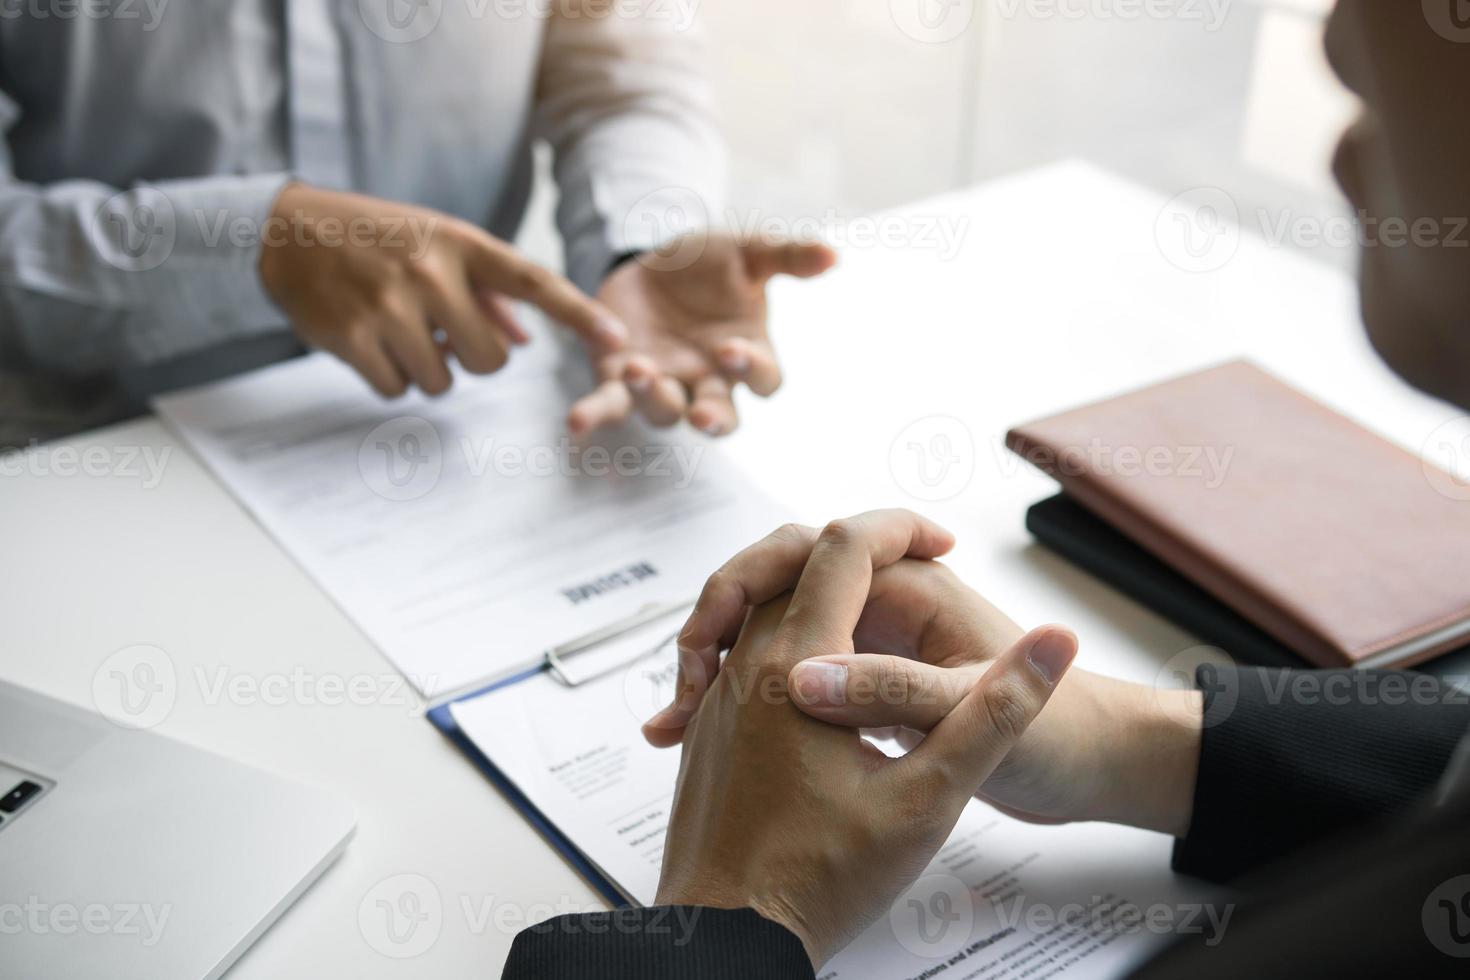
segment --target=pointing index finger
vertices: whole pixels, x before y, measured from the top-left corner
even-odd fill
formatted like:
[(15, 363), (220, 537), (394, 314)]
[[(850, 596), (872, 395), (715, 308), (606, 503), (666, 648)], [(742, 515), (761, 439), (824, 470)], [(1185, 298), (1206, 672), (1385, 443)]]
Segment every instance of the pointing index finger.
[(507, 244), (487, 235), (475, 237), (469, 247), (469, 264), (478, 286), (529, 303), (569, 327), (604, 352), (620, 349), (629, 337), (627, 327), (612, 313), (590, 298), (564, 277), (531, 261)]

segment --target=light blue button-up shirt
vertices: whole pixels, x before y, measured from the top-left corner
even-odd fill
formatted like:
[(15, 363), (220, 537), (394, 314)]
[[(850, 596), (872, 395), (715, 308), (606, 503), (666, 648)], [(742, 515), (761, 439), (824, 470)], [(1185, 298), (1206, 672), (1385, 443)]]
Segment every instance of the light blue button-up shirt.
[(665, 194), (674, 209), (692, 193), (707, 204), (717, 198), (723, 174), (693, 23), (691, 0), (54, 0), (0, 0), (0, 378), (0, 446), (73, 429), (135, 411), (151, 393), (290, 355), (296, 347), (257, 276), (259, 231), (280, 188), (291, 178), (441, 209), (512, 239), (531, 189), (531, 141), (542, 136), (553, 145), (568, 275), (591, 292), (616, 255), (657, 244), (658, 230), (632, 216)]

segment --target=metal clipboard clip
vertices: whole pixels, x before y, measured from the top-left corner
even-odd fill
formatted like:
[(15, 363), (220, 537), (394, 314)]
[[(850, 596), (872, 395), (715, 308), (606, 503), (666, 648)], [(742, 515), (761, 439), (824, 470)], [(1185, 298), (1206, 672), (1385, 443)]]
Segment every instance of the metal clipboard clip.
[(622, 619), (547, 650), (543, 657), (548, 670), (556, 680), (567, 687), (574, 688), (606, 675), (660, 651), (676, 640), (679, 632), (678, 627), (652, 645), (639, 644), (630, 655), (619, 658), (614, 662), (599, 664), (586, 674), (579, 674), (571, 668), (568, 662), (593, 652), (644, 628), (692, 607), (695, 600), (688, 599), (673, 602), (651, 603)]

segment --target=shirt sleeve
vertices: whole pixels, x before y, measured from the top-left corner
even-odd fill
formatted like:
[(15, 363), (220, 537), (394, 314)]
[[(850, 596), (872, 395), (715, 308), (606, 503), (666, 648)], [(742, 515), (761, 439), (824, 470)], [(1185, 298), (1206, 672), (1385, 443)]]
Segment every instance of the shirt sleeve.
[[(222, 342), (281, 328), (285, 319), (264, 291), (257, 272), (261, 233), (276, 196), (289, 178), (285, 173), (166, 181), (123, 189), (81, 179), (39, 184), (16, 179), (7, 141), (0, 145), (0, 350), (17, 352), (29, 362), (67, 375), (158, 363)], [(16, 103), (0, 92), (0, 132), (8, 133), (20, 119)]]
[(1196, 680), (1204, 695), (1204, 720), (1191, 826), (1187, 835), (1175, 843), (1174, 869), (1213, 880), (1227, 881), (1339, 832), (1403, 813), (1433, 789), (1470, 725), (1470, 697), (1430, 675), (1406, 671), (1221, 669), (1201, 668)]
[(686, 906), (617, 909), (606, 913), (561, 916), (522, 931), (515, 940), (501, 980), (691, 980), (751, 980), (813, 980), (815, 973), (800, 941), (792, 932), (749, 909), (733, 910)]
[(654, 248), (684, 232), (717, 224), (725, 177), (724, 153), (715, 122), (710, 87), (701, 65), (703, 50), (691, 8), (645, 0), (611, 6), (592, 0), (571, 0), (555, 5), (548, 24), (537, 82), (536, 133), (551, 144), (560, 196), (556, 220), (565, 243), (567, 275), (581, 288), (593, 293), (619, 256)]

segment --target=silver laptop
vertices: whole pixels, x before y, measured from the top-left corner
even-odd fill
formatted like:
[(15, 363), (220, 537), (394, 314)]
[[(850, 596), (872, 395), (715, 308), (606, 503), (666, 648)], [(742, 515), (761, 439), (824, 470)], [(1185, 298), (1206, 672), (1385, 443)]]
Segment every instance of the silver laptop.
[(355, 829), (352, 807), (324, 791), (267, 774), (147, 732), (124, 729), (99, 716), (0, 682), (0, 975), (39, 980), (211, 980), (221, 975), (342, 852)]

